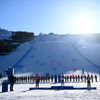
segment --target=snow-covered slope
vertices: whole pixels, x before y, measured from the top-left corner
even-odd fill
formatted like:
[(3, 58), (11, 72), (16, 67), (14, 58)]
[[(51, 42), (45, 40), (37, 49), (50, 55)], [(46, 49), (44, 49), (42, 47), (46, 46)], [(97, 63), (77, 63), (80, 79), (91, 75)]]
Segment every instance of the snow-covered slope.
[(80, 70), (84, 69), (85, 71), (89, 72), (93, 72), (98, 73), (100, 68), (100, 60), (99, 62), (100, 56), (100, 44), (86, 42), (84, 38), (78, 36), (66, 35), (61, 35), (63, 36), (57, 35), (42, 35), (37, 37), (36, 37), (30, 42), (25, 43), (18, 47), (18, 49), (14, 52), (4, 57), (0, 56), (0, 72), (3, 72), (5, 68), (10, 67), (14, 67), (16, 73), (25, 73), (29, 72), (36, 73), (42, 73), (40, 74), (47, 73), (57, 74), (62, 73), (67, 73), (71, 71)]

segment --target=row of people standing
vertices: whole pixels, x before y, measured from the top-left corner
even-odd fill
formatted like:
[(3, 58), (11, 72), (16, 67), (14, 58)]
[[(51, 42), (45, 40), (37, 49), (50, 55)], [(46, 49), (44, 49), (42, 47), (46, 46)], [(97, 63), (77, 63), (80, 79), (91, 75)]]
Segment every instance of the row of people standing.
[[(15, 77), (16, 81), (16, 83), (32, 83), (36, 82), (36, 76), (39, 76), (39, 81), (43, 83), (53, 82), (57, 83), (61, 82), (62, 77), (64, 79), (62, 80), (66, 83), (71, 82), (75, 83), (73, 82), (86, 82), (87, 80), (87, 75), (62, 75), (64, 74), (60, 75), (52, 75), (48, 74), (44, 75), (39, 75), (37, 74), (33, 76), (17, 76)], [(91, 82), (97, 82), (98, 80), (97, 79), (97, 75), (89, 75)]]
[[(93, 83), (93, 78), (92, 80), (93, 77), (88, 74), (85, 79), (85, 82), (87, 82), (87, 88), (91, 88), (91, 79)], [(63, 74), (59, 76), (61, 77), (58, 78), (58, 80), (61, 84), (61, 86), (64, 86), (64, 80), (65, 78)], [(39, 88), (40, 77), (37, 73), (36, 78), (36, 88)], [(95, 74), (96, 80), (97, 83), (97, 76)], [(55, 77), (55, 84), (57, 80)]]

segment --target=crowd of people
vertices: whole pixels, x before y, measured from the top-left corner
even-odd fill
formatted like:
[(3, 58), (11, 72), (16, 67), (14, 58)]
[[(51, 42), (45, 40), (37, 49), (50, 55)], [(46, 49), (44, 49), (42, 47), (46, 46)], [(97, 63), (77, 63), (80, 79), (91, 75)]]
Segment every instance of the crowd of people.
[[(39, 88), (39, 84), (40, 82), (43, 83), (51, 83), (49, 82), (57, 83), (61, 83), (61, 86), (64, 86), (64, 83), (71, 83), (72, 81), (72, 83), (87, 82), (87, 87), (90, 88), (91, 88), (91, 82), (98, 82), (97, 75), (91, 75), (93, 74), (89, 75), (90, 74), (86, 75), (85, 74), (79, 75), (73, 75), (75, 74), (69, 75), (62, 75), (64, 74), (58, 75), (52, 75), (48, 73), (49, 74), (43, 75), (39, 75), (39, 74), (28, 76), (15, 76), (12, 74), (9, 75), (8, 73), (8, 81), (10, 85), (10, 91), (13, 91), (13, 87), (16, 82), (16, 84), (20, 84), (23, 83), (21, 84), (26, 83), (35, 83), (36, 84), (36, 88)], [(6, 73), (8, 72), (7, 70)]]
[(39, 88), (39, 84), (40, 82), (43, 83), (61, 83), (61, 86), (64, 86), (64, 83), (77, 83), (82, 82), (80, 83), (85, 82), (87, 82), (87, 87), (90, 88), (91, 86), (91, 82), (98, 82), (97, 75), (94, 75), (90, 74), (92, 75), (87, 74), (89, 75), (83, 74), (78, 75), (74, 74), (69, 74), (63, 75), (65, 74), (58, 74), (60, 75), (55, 74), (55, 75), (47, 73), (48, 74), (42, 75), (39, 74), (27, 76), (15, 76), (14, 73), (14, 69), (12, 68), (10, 68), (6, 70), (5, 71), (8, 78), (8, 84), (10, 84), (10, 91), (13, 91), (13, 88), (14, 84), (18, 84), (29, 83), (34, 83), (36, 84), (36, 88)]
[(91, 86), (91, 82), (98, 82), (97, 75), (94, 75), (90, 74), (92, 75), (88, 74), (89, 75), (83, 74), (78, 75), (72, 74), (65, 74), (67, 75), (62, 74), (56, 75), (58, 74), (53, 75), (48, 73), (44, 75), (36, 74), (37, 75), (23, 76), (15, 76), (14, 73), (14, 69), (12, 68), (10, 68), (6, 70), (5, 71), (8, 78), (8, 84), (10, 84), (10, 91), (13, 91), (13, 88), (14, 84), (18, 84), (29, 83), (34, 83), (36, 84), (36, 88), (39, 88), (39, 83), (61, 83), (61, 86), (64, 86), (64, 83), (77, 83), (82, 82), (80, 83), (85, 82), (87, 82), (87, 87), (90, 88)]
[(25, 76), (15, 76), (15, 80), (17, 80), (14, 82), (19, 83), (35, 83), (37, 80), (37, 78), (39, 82), (43, 83), (50, 82), (59, 83), (60, 81), (60, 84), (62, 80), (64, 83), (73, 82), (74, 83), (75, 82), (79, 82), (77, 83), (82, 82), (87, 82), (87, 77), (90, 77), (90, 81), (93, 82), (97, 82), (98, 80), (97, 79), (97, 75), (84, 75), (86, 74), (82, 75), (62, 75), (64, 74), (60, 75), (52, 75), (48, 74), (44, 75), (40, 75), (36, 74), (37, 75)]

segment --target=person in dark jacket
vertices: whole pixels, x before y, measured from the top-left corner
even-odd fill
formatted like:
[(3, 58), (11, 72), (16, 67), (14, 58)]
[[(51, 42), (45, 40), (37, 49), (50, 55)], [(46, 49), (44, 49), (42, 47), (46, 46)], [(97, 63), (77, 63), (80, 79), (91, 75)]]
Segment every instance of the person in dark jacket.
[(91, 88), (91, 84), (90, 79), (91, 81), (89, 74), (87, 77), (87, 88)]
[(36, 88), (39, 88), (40, 76), (39, 78), (38, 74), (36, 74), (36, 80), (35, 78), (36, 82)]
[(64, 75), (61, 75), (60, 78), (61, 86), (64, 86)]
[(5, 70), (6, 74), (8, 78), (8, 82), (10, 85), (10, 91), (13, 91), (13, 87), (16, 80), (16, 78), (14, 76), (14, 68), (10, 68), (9, 66), (9, 68)]
[(97, 82), (97, 75), (93, 76), (95, 77), (95, 81)]
[(14, 91), (13, 88), (15, 81), (16, 81), (14, 75), (10, 75), (8, 78), (8, 81), (10, 85), (10, 91)]
[(0, 72), (0, 78), (2, 78), (2, 74)]

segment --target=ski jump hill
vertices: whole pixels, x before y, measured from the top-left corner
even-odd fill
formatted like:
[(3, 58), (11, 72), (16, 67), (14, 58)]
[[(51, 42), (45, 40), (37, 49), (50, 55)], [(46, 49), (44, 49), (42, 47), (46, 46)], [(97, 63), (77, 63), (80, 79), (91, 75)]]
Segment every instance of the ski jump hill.
[(17, 50), (6, 56), (0, 56), (0, 70), (1, 74), (6, 68), (11, 67), (15, 68), (15, 73), (30, 73), (37, 74), (35, 73), (44, 74), (48, 73), (53, 74), (58, 74), (67, 73), (72, 71), (80, 70), (84, 69), (84, 71), (94, 73), (99, 73), (100, 69), (100, 43), (96, 43), (85, 41), (87, 40), (83, 37), (75, 35), (63, 35), (50, 34), (46, 35), (40, 35), (35, 37), (32, 41), (25, 43), (21, 44), (17, 49)]

